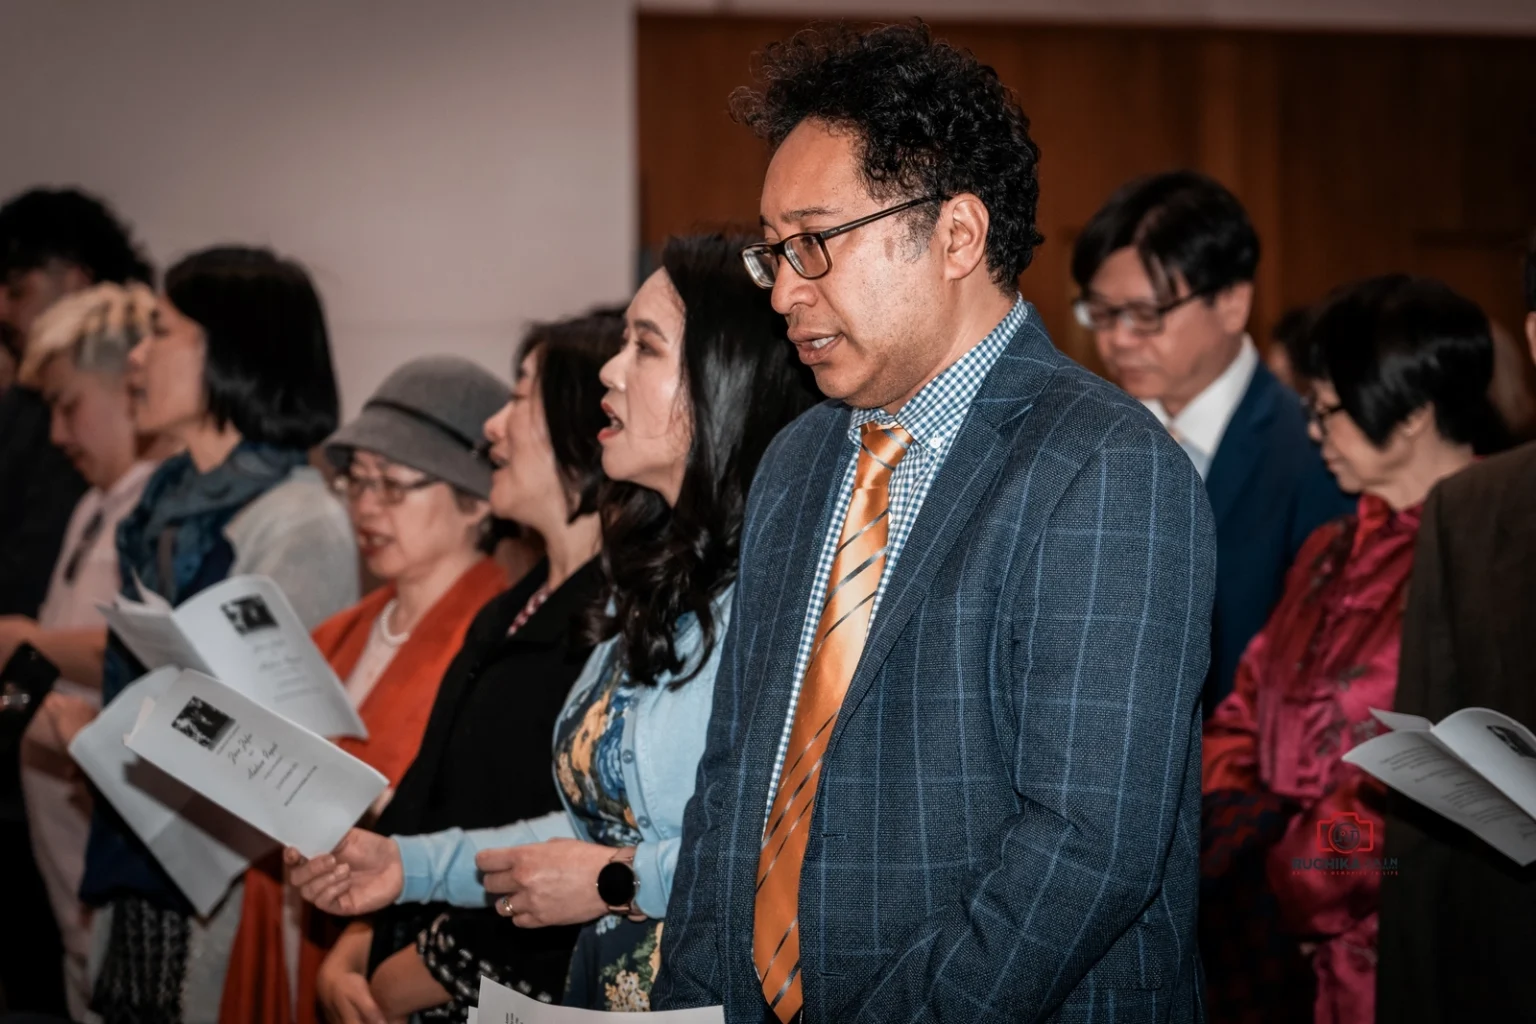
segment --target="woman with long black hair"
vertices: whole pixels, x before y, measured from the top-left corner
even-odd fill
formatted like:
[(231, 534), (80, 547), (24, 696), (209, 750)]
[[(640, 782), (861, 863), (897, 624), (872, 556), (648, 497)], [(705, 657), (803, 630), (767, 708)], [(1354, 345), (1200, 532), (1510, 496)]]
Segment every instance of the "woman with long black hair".
[[(674, 239), (664, 249), (661, 268), (643, 284), (626, 311), (625, 346), (602, 370), (608, 426), (601, 431), (604, 469), (613, 483), (601, 504), (606, 592), (591, 619), (599, 642), (571, 691), (554, 729), (553, 771), (564, 811), (498, 828), (388, 838), (354, 830), (333, 853), (304, 863), (290, 850), (294, 881), (317, 906), (334, 913), (360, 914), (396, 902), (442, 900), (463, 905), (491, 904), (520, 928), (582, 924), (563, 1001), (609, 1010), (645, 1010), (659, 960), (659, 938), (681, 839), (682, 819), (701, 754), (736, 570), (744, 502), (755, 468), (777, 432), (816, 399), (814, 389), (787, 342), (785, 322), (746, 274), (738, 254), (746, 240), (715, 236)], [(389, 981), (383, 967), (373, 981), (376, 995)], [(417, 1004), (393, 1003), (395, 1013)]]

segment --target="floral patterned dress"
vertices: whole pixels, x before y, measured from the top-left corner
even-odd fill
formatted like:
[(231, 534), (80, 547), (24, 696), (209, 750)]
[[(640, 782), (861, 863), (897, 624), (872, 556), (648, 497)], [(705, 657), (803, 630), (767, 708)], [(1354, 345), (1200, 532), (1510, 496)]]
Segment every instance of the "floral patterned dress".
[[(612, 656), (601, 681), (563, 713), (556, 727), (555, 764), (557, 781), (575, 816), (581, 819), (592, 841), (616, 847), (637, 845), (643, 840), (625, 791), (622, 742), (625, 720), (636, 691), (616, 658)], [(661, 920), (633, 921), (610, 913), (582, 930), (574, 949), (564, 1002), (568, 1005), (617, 1012), (645, 1012), (650, 1010), (650, 991), (659, 965)]]

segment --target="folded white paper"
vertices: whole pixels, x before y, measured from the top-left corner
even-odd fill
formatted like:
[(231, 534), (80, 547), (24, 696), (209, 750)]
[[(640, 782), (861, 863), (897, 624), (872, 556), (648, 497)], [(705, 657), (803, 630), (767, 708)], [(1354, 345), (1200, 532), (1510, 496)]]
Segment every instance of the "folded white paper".
[(182, 670), (126, 739), (128, 749), (261, 832), (312, 857), (331, 850), (388, 786), (387, 777), (325, 739), (200, 672)]
[(279, 587), (265, 576), (237, 576), (206, 589), (174, 609), (140, 584), (141, 602), (119, 596), (112, 604), (100, 606), (110, 628), (148, 669), (175, 666), (203, 673), (320, 735), (366, 738), (366, 729), (346, 695), (344, 688)]
[(175, 668), (162, 668), (135, 681), (101, 711), (100, 715), (78, 732), (69, 749), (76, 763), (166, 870), (200, 915), (207, 916), (250, 863), (274, 847), (274, 840), (220, 808), (129, 750), (124, 741), (146, 706), (165, 693), (181, 672)]
[[(589, 1010), (543, 1003), (481, 976), (477, 1020), (486, 1024), (591, 1024), (635, 1019), (631, 1014)], [(644, 1019), (649, 1024), (724, 1024), (723, 1007), (712, 1007), (649, 1013)]]
[(1375, 718), (1391, 731), (1366, 741), (1344, 755), (1345, 761), (1356, 765), (1389, 786), (1475, 834), (1523, 867), (1536, 860), (1536, 734), (1507, 715), (1484, 708), (1466, 708), (1454, 713), (1435, 725), (1420, 717), (1371, 709)]

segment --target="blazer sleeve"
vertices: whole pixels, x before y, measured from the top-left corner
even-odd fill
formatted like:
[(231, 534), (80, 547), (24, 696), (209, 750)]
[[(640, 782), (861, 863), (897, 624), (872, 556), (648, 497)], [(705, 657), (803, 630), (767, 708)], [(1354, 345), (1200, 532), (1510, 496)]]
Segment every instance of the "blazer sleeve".
[[(1052, 511), (1014, 589), (1012, 665), (994, 683), (994, 710), (1020, 809), (1006, 824), (995, 861), (980, 870), (971, 889), (903, 935), (892, 935), (883, 967), (850, 1005), (863, 1008), (857, 1020), (885, 1021), (896, 1006), (906, 1021), (975, 1020), (982, 1006), (1007, 1007), (1010, 1020), (1047, 1020), (1158, 896), (1166, 874), (1181, 874), (1180, 887), (1193, 889), (1198, 871), (1198, 801), (1193, 784), (1198, 771), (1199, 697), (1208, 662), (1215, 554), (1213, 518), (1201, 482), (1180, 450), (1133, 426), (1120, 432), (1085, 464)], [(1159, 957), (1176, 960), (1167, 977), (1190, 959), (1195, 938), (1192, 927), (1168, 949), (1141, 951), (1140, 974), (1164, 973)]]

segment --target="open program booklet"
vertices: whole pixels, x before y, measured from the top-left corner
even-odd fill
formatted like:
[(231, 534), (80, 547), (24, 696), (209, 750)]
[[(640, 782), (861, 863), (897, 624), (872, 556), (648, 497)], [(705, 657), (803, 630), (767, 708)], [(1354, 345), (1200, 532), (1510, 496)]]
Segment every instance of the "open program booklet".
[(1390, 730), (1355, 747), (1343, 757), (1384, 783), (1475, 834), (1523, 867), (1536, 860), (1536, 735), (1518, 721), (1493, 710), (1467, 707), (1448, 716), (1437, 725), (1417, 716), (1371, 709), (1374, 717)]
[[(632, 1019), (630, 1014), (559, 1006), (543, 1003), (482, 976), (480, 983), (478, 1007), (470, 1009), (469, 1024), (584, 1024), (621, 1019)], [(723, 1007), (702, 1008), (649, 1013), (644, 1019), (649, 1024), (724, 1024)]]
[(153, 854), (200, 915), (208, 916), (251, 862), (276, 846), (273, 840), (136, 756), (125, 744), (125, 737), (133, 730), (144, 701), (161, 698), (183, 670), (169, 666), (150, 673), (131, 684), (76, 736), (69, 748), (71, 756), (105, 799)]
[(125, 742), (128, 748), (179, 782), (266, 835), (311, 857), (332, 850), (387, 787), (387, 777), (321, 736), (294, 723), (201, 673), (183, 669), (160, 696), (144, 703)]
[(235, 576), (207, 589), (174, 608), (139, 583), (140, 603), (120, 596), (112, 604), (100, 606), (110, 628), (149, 670), (172, 666), (203, 672), (289, 720), (323, 736), (367, 738), (366, 730), (342, 685), (279, 587), (265, 576)]

